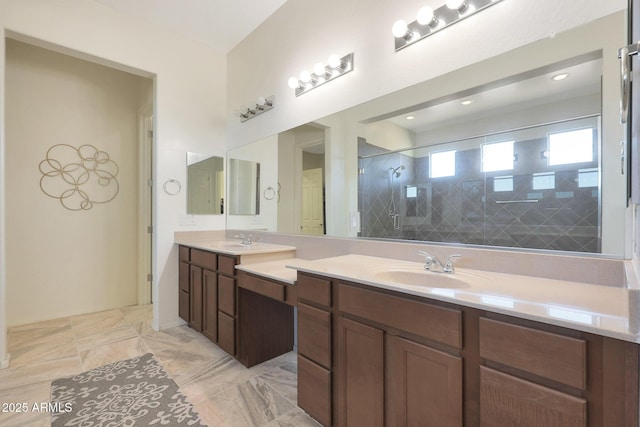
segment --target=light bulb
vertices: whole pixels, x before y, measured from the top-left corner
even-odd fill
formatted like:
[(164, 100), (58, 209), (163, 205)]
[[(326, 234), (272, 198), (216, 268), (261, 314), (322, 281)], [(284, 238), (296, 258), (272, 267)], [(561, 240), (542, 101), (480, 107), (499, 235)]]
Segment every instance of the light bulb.
[(449, 9), (461, 11), (465, 9), (467, 6), (467, 0), (446, 0), (446, 5)]
[(266, 103), (267, 102), (265, 97), (261, 96), (259, 98), (258, 96), (256, 103), (260, 106), (264, 106)]
[(305, 70), (300, 73), (300, 79), (303, 83), (307, 83), (311, 81), (311, 74), (307, 71)]
[(339, 68), (342, 64), (341, 58), (338, 55), (334, 54), (328, 58), (328, 66), (334, 69)]
[(288, 80), (288, 84), (289, 88), (294, 89), (298, 88), (300, 86), (298, 78), (294, 77), (290, 77)]
[(325, 65), (321, 63), (316, 63), (313, 68), (314, 72), (317, 76), (324, 76), (326, 72)]
[(431, 24), (434, 20), (435, 17), (433, 8), (429, 6), (425, 6), (420, 9), (419, 10), (417, 14), (417, 22), (421, 25), (427, 25)]
[(393, 24), (392, 29), (392, 34), (397, 38), (403, 38), (407, 36), (409, 31), (408, 28), (407, 23), (403, 20), (398, 20)]

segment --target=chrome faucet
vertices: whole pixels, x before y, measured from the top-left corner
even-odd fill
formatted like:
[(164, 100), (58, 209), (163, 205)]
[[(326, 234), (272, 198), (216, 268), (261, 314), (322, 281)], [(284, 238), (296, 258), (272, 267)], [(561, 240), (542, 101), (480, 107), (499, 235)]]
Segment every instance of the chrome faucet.
[[(424, 269), (430, 271), (447, 273), (451, 274), (455, 272), (454, 265), (454, 261), (463, 256), (459, 254), (453, 254), (448, 256), (446, 261), (444, 264), (436, 257), (432, 255), (425, 251), (419, 251), (418, 254), (425, 257), (425, 262)], [(439, 266), (441, 271), (434, 270), (434, 266)]]
[(237, 238), (242, 239), (242, 240), (241, 244), (245, 246), (250, 246), (253, 242), (252, 243), (253, 235), (251, 234), (246, 234), (246, 236), (243, 232), (243, 234), (236, 235), (233, 237)]

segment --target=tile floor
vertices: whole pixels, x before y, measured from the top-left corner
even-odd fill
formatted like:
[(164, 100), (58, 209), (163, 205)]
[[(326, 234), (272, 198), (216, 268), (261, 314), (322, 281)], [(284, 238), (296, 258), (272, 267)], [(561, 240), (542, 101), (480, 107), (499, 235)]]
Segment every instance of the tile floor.
[[(289, 353), (248, 369), (200, 334), (185, 326), (181, 326), (158, 332), (151, 330), (152, 306), (133, 306), (124, 308), (42, 322), (10, 328), (8, 339), (11, 357), (9, 369), (0, 369), (0, 404), (26, 402), (30, 408), (36, 403), (49, 401), (51, 380), (70, 376), (96, 367), (150, 352), (154, 354), (198, 411), (204, 423), (210, 426), (242, 427), (246, 426), (291, 427), (320, 426), (296, 405), (296, 353)], [(18, 413), (0, 412), (0, 426), (49, 426), (49, 414), (36, 412)]]

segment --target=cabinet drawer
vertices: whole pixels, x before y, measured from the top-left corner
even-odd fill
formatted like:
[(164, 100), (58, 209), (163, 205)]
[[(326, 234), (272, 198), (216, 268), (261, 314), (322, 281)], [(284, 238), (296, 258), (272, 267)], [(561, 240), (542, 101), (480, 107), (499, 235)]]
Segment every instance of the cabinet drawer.
[(188, 322), (190, 321), (190, 294), (183, 290), (179, 290), (179, 317)]
[(482, 318), (480, 322), (480, 356), (483, 358), (581, 389), (586, 389), (586, 341), (493, 320)]
[(573, 426), (587, 426), (587, 401), (526, 381), (481, 366), (480, 372), (480, 426), (564, 427)]
[(210, 270), (217, 270), (217, 255), (214, 253), (196, 249), (191, 249), (191, 263)]
[(303, 409), (312, 417), (326, 427), (331, 426), (331, 372), (299, 355), (298, 360), (297, 372), (298, 378), (298, 406)]
[(189, 262), (190, 260), (190, 248), (185, 246), (179, 246), (179, 261), (184, 261)]
[(301, 274), (298, 274), (297, 286), (298, 290), (298, 298), (319, 304), (326, 307), (331, 307), (332, 303), (331, 298), (331, 281)]
[(239, 287), (243, 288), (268, 297), (280, 301), (285, 301), (285, 285), (280, 283), (260, 278), (246, 274), (239, 274), (237, 279)]
[(460, 349), (462, 345), (461, 320), (461, 310), (450, 309), (400, 297), (393, 296), (348, 285), (340, 284), (338, 290), (338, 307), (340, 311), (375, 321), (394, 328)]
[(231, 355), (235, 355), (235, 319), (229, 316), (222, 312), (218, 311), (218, 344), (220, 348), (221, 348)]
[(218, 275), (218, 309), (221, 310), (230, 316), (236, 316), (235, 303), (235, 279), (229, 277)]
[(218, 255), (218, 272), (231, 276), (235, 276), (235, 272), (236, 258), (232, 256)]
[(332, 368), (331, 358), (332, 349), (331, 342), (331, 313), (315, 308), (299, 302), (298, 309), (298, 353), (327, 368)]

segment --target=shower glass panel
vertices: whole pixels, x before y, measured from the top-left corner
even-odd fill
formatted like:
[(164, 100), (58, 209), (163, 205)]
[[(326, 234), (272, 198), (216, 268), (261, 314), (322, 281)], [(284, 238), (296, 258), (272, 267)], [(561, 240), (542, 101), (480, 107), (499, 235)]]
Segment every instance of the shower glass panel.
[[(359, 147), (359, 209), (361, 213), (361, 237), (400, 239), (600, 253), (601, 249), (601, 213), (600, 116), (594, 116), (474, 138), (400, 151), (389, 152), (360, 140)], [(454, 173), (432, 172), (434, 167)], [(442, 162), (454, 162), (448, 166)]]

